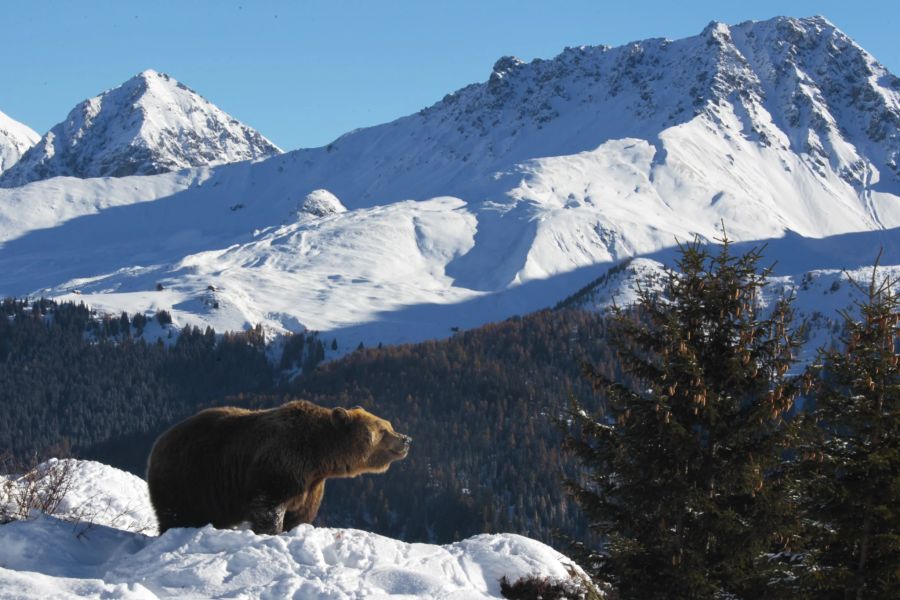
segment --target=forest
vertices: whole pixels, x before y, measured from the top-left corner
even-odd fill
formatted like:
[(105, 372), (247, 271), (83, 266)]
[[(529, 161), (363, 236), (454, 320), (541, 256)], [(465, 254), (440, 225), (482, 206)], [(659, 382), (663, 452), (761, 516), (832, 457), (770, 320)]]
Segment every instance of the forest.
[[(7, 299), (0, 304), (0, 351), (0, 404), (4, 417), (0, 422), (0, 450), (22, 460), (34, 455), (47, 456), (66, 447), (78, 457), (97, 458), (142, 475), (149, 445), (164, 427), (203, 407), (220, 404), (231, 394), (272, 392), (279, 367), (268, 362), (260, 329), (218, 335), (210, 329), (185, 328), (173, 339), (147, 343), (141, 335), (152, 319), (157, 327), (171, 328), (171, 317), (163, 311), (151, 317), (141, 315), (97, 316), (82, 304), (58, 303), (44, 299), (30, 301)], [(285, 357), (296, 356), (296, 346), (310, 337), (300, 336), (289, 347)]]
[[(585, 535), (583, 517), (563, 491), (561, 480), (573, 474), (574, 460), (562, 452), (562, 433), (558, 422), (572, 395), (589, 407), (598, 403), (582, 373), (582, 364), (613, 365), (603, 340), (603, 320), (596, 314), (574, 310), (545, 311), (460, 333), (446, 340), (382, 348), (362, 348), (341, 359), (321, 364), (327, 339), (301, 334), (286, 338), (280, 362), (269, 362), (260, 330), (224, 334), (188, 327), (172, 341), (145, 342), (140, 333), (150, 319), (168, 324), (168, 314), (97, 316), (82, 304), (7, 299), (0, 307), (7, 318), (0, 321), (0, 404), (5, 416), (0, 425), (0, 448), (20, 458), (54, 455), (65, 445), (74, 456), (95, 459), (142, 475), (153, 439), (167, 427), (204, 407), (227, 404), (251, 407), (269, 407), (290, 398), (303, 398), (328, 406), (364, 406), (416, 440), (410, 456), (383, 475), (329, 482), (318, 523), (358, 527), (410, 541), (448, 542), (480, 532), (516, 532), (564, 547), (563, 537)], [(288, 381), (285, 375), (299, 369), (305, 374)]]
[(583, 517), (561, 487), (562, 478), (575, 474), (573, 458), (563, 452), (560, 423), (572, 396), (592, 408), (598, 402), (581, 370), (586, 361), (612, 369), (612, 361), (604, 341), (603, 320), (596, 314), (574, 310), (546, 311), (460, 333), (446, 340), (358, 351), (339, 361), (325, 364), (291, 383), (290, 393), (323, 404), (360, 405), (391, 420), (395, 428), (415, 438), (411, 455), (382, 476), (329, 482), (322, 514), (323, 522), (344, 526), (360, 526), (402, 539), (444, 542), (483, 532), (515, 532), (565, 547), (559, 535), (582, 536), (586, 532)]

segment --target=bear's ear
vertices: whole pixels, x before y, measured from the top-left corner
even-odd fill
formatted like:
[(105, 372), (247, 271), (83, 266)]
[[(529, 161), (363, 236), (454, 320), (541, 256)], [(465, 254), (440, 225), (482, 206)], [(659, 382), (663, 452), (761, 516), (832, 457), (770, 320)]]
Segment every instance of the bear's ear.
[(335, 424), (342, 425), (346, 425), (350, 422), (351, 418), (350, 414), (345, 408), (341, 407), (337, 407), (332, 410), (332, 420)]
[(353, 410), (364, 410), (362, 406), (358, 405), (357, 405), (353, 407)]

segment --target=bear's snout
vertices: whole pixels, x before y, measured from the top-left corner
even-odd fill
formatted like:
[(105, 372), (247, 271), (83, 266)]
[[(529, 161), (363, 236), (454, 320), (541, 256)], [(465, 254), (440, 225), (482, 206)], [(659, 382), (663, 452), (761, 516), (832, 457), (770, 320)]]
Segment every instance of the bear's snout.
[(410, 436), (405, 435), (394, 432), (394, 438), (391, 444), (391, 450), (396, 454), (404, 458), (409, 451), (411, 445), (412, 439)]

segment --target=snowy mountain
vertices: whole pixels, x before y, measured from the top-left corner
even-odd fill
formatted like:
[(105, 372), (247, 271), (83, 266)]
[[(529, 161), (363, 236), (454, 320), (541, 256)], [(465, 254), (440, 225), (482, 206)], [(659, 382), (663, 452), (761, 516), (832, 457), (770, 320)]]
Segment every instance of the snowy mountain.
[(72, 110), (65, 121), (56, 125), (22, 157), (19, 163), (0, 178), (0, 186), (11, 187), (56, 176), (91, 177), (114, 177), (155, 174), (179, 169), (270, 157), (282, 152), (259, 133), (234, 119), (184, 85), (165, 74), (147, 70), (130, 79), (120, 86), (81, 103)]
[(261, 322), (270, 332), (316, 329), (338, 339), (341, 353), (364, 343), (418, 341), (556, 304), (625, 258), (652, 255), (696, 236), (714, 240), (723, 221), (735, 241), (768, 240), (767, 257), (801, 279), (808, 269), (856, 269), (872, 262), (879, 246), (887, 246), (882, 264), (900, 265), (896, 243), (900, 226), (900, 81), (825, 18), (814, 17), (726, 25), (714, 22), (697, 36), (675, 41), (652, 39), (614, 48), (602, 46), (567, 49), (552, 60), (499, 59), (486, 83), (470, 85), (414, 115), (344, 135), (326, 147), (299, 150), (265, 160), (149, 176), (115, 179), (56, 179), (0, 191), (0, 294), (69, 297), (112, 312), (169, 309), (176, 321), (232, 330)]
[(25, 125), (14, 120), (0, 111), (0, 174), (16, 163), (26, 151), (37, 143), (40, 138), (38, 134)]
[(444, 546), (409, 544), (359, 530), (301, 526), (278, 536), (256, 535), (250, 530), (173, 529), (158, 537), (144, 524), (155, 522), (144, 481), (135, 476), (98, 463), (74, 460), (73, 483), (60, 510), (65, 521), (45, 515), (0, 526), (0, 598), (110, 598), (133, 599), (166, 598), (327, 598), (337, 600), (392, 597), (473, 600), (500, 598), (499, 580), (503, 575), (513, 580), (534, 574), (565, 578), (572, 561), (542, 543), (514, 534), (482, 535)]

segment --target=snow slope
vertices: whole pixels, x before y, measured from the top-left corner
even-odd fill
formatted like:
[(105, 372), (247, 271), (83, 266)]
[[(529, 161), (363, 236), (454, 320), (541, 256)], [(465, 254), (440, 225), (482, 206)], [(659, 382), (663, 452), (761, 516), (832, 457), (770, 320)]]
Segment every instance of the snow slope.
[[(568, 49), (552, 60), (499, 59), (487, 82), (463, 88), (421, 112), (384, 125), (348, 133), (324, 148), (304, 149), (267, 159), (151, 176), (80, 180), (58, 178), (0, 191), (0, 294), (76, 298), (108, 311), (169, 309), (177, 321), (233, 330), (261, 322), (270, 332), (318, 329), (338, 339), (342, 352), (364, 343), (416, 341), (555, 304), (625, 258), (651, 255), (697, 235), (713, 240), (723, 220), (732, 239), (770, 241), (771, 259), (808, 255), (818, 269), (857, 268), (873, 260), (879, 244), (896, 239), (900, 222), (900, 81), (827, 20), (817, 17), (709, 26), (697, 36), (675, 41), (652, 39), (613, 48), (603, 46)], [(855, 233), (863, 245), (857, 253), (828, 250)]]
[(25, 125), (14, 120), (0, 111), (0, 174), (9, 169), (28, 149), (36, 144), (40, 138), (38, 134)]
[(66, 120), (56, 125), (25, 153), (15, 167), (0, 177), (0, 186), (11, 187), (56, 176), (93, 177), (118, 177), (137, 174), (146, 175), (186, 168), (270, 157), (282, 151), (257, 132), (234, 119), (184, 85), (165, 74), (148, 69), (117, 87), (81, 103), (70, 112)]
[[(446, 546), (408, 544), (359, 530), (324, 528), (302, 525), (279, 536), (257, 535), (248, 530), (174, 529), (157, 538), (133, 531), (135, 526), (124, 521), (112, 523), (76, 524), (43, 516), (0, 526), (0, 598), (215, 598), (225, 597), (287, 599), (433, 598), (475, 600), (500, 597), (498, 580), (505, 575), (514, 580), (531, 573), (565, 578), (569, 559), (539, 542), (513, 534), (481, 535)], [(142, 480), (99, 463), (78, 461), (72, 502), (87, 498), (101, 505), (128, 506), (139, 523), (153, 517)]]
[[(872, 265), (881, 251), (880, 265), (874, 273), (877, 281), (887, 278), (900, 283), (900, 236), (897, 229), (889, 232), (875, 232), (812, 240), (785, 238), (771, 242), (761, 266), (769, 266), (775, 261), (773, 257), (782, 257), (759, 299), (763, 311), (785, 297), (793, 298), (794, 326), (806, 325), (805, 342), (795, 369), (800, 371), (815, 357), (817, 349), (835, 344), (844, 324), (842, 310), (856, 315), (856, 305), (866, 299), (862, 289), (867, 289), (873, 275)], [(651, 255), (626, 260), (612, 268), (565, 302), (567, 306), (603, 311), (613, 305), (626, 306), (637, 301), (639, 289), (659, 289), (666, 276), (666, 268), (674, 267), (675, 251), (668, 249)], [(754, 243), (742, 243), (733, 248), (733, 252), (740, 253), (758, 245)], [(840, 264), (841, 268), (826, 266)]]

